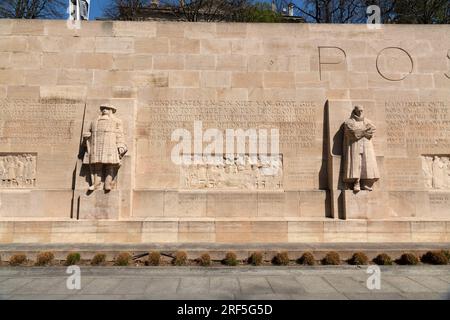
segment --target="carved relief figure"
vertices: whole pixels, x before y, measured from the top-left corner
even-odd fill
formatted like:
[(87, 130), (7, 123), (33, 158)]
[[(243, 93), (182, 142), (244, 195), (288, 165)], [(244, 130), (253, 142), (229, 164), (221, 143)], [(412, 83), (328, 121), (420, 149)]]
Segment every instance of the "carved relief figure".
[(433, 182), (433, 158), (428, 156), (426, 156), (422, 158), (422, 171), (424, 175), (425, 187), (429, 189), (432, 188)]
[(201, 164), (181, 165), (181, 179), (183, 187), (191, 189), (218, 189), (222, 188), (229, 189), (282, 189), (282, 155), (272, 156), (259, 156), (253, 158), (246, 155), (242, 156), (231, 157), (227, 156), (214, 159), (214, 162), (204, 160), (205, 162)]
[(425, 183), (424, 184), (426, 189), (450, 189), (450, 156), (444, 156), (436, 155), (432, 156), (428, 155), (422, 155), (422, 165)]
[(443, 157), (444, 171), (444, 186), (446, 189), (450, 189), (450, 158), (448, 157)]
[(36, 163), (35, 156), (31, 154), (16, 154), (12, 155), (10, 154), (8, 155), (0, 156), (0, 187), (17, 188), (22, 188), (35, 186), (36, 174)]
[(380, 178), (376, 157), (372, 141), (376, 129), (373, 123), (364, 117), (364, 110), (362, 106), (355, 106), (349, 119), (345, 121), (344, 126), (344, 182), (348, 183), (355, 192), (362, 190), (372, 191), (372, 184)]
[(436, 156), (435, 155), (433, 162), (433, 188), (436, 189), (443, 189), (445, 188), (446, 176), (445, 178), (446, 173), (445, 166), (444, 168), (444, 163), (440, 157)]
[(109, 105), (100, 106), (101, 115), (90, 124), (89, 131), (83, 134), (87, 151), (84, 158), (83, 163), (89, 164), (91, 172), (90, 191), (96, 190), (101, 188), (102, 181), (104, 181), (104, 189), (108, 191), (112, 190), (116, 184), (116, 178), (121, 160), (127, 151), (127, 146), (125, 145), (122, 121), (113, 115), (116, 113), (116, 108)]

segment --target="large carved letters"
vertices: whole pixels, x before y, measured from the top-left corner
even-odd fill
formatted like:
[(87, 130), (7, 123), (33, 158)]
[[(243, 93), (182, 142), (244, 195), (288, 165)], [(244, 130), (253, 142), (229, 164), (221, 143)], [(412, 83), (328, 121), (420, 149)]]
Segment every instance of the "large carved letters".
[[(411, 56), (406, 50), (399, 47), (388, 47), (383, 49), (378, 53), (376, 61), (376, 67), (379, 74), (385, 79), (389, 81), (399, 81), (403, 80), (410, 74), (411, 74), (414, 68), (414, 64), (413, 60)], [(405, 71), (405, 75), (401, 76), (398, 78), (394, 78), (387, 76), (385, 70), (384, 72), (380, 62), (380, 58), (382, 58), (384, 54), (388, 55), (389, 51), (392, 56), (394, 51), (396, 51), (402, 55), (403, 55), (409, 60), (410, 64), (410, 68), (406, 73)]]
[[(338, 65), (346, 62), (346, 52), (342, 49), (338, 47), (330, 46), (320, 46), (318, 47), (319, 59), (319, 72), (320, 80), (322, 80), (322, 65)], [(323, 55), (322, 51), (327, 49), (336, 49), (340, 51), (343, 55), (343, 60), (339, 61), (327, 62), (322, 62)]]
[[(450, 72), (446, 73), (445, 72), (445, 76), (450, 79)], [(450, 61), (450, 49), (447, 54), (447, 57)]]

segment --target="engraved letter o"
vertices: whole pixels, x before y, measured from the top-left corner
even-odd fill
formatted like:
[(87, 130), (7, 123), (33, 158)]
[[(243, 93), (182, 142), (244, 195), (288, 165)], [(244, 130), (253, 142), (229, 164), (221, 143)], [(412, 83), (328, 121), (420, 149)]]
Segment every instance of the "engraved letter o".
[[(379, 74), (385, 79), (389, 81), (401, 81), (405, 79), (408, 75), (412, 73), (414, 66), (413, 60), (410, 54), (405, 50), (399, 47), (386, 47), (379, 52), (376, 61), (376, 67)], [(400, 51), (404, 53), (409, 59), (411, 63), (411, 67), (408, 73), (403, 77), (399, 79), (396, 79), (390, 78), (384, 75), (381, 71), (379, 67), (379, 60), (380, 56), (385, 50), (389, 50), (390, 49), (395, 49)]]

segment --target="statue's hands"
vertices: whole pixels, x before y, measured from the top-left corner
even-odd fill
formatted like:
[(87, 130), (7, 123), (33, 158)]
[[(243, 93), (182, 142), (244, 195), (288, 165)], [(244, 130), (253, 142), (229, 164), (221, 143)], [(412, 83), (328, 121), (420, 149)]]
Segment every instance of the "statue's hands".
[(125, 148), (121, 147), (118, 148), (119, 154), (123, 155), (125, 152)]

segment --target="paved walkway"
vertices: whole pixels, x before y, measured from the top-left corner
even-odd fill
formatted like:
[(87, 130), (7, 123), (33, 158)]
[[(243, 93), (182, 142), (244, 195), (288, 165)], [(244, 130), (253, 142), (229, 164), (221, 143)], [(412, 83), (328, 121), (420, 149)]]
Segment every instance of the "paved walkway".
[(432, 299), (450, 299), (450, 266), (417, 266), (413, 267), (395, 266), (381, 268), (381, 290), (368, 290), (366, 282), (370, 275), (366, 273), (366, 267), (345, 266), (331, 267), (239, 267), (235, 268), (219, 267), (208, 268), (194, 267), (132, 267), (128, 268), (112, 267), (81, 267), (81, 290), (67, 290), (66, 282), (68, 275), (65, 267), (31, 268), (0, 268), (0, 299), (258, 299)]

